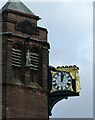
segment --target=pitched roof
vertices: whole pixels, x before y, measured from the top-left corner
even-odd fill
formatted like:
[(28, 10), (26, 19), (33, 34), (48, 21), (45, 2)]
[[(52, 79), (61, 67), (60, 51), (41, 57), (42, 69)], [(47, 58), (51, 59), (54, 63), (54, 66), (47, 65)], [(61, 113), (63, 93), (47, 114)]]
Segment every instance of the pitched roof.
[(10, 0), (2, 7), (1, 11), (8, 10), (13, 10), (22, 12), (27, 14), (36, 15), (31, 11), (19, 0)]

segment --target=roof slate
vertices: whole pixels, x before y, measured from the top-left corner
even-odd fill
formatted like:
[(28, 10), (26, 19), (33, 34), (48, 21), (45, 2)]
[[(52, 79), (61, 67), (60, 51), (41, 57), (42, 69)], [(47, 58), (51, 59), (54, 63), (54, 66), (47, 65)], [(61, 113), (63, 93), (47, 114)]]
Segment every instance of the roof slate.
[(1, 11), (8, 10), (6, 9), (11, 10), (13, 10), (22, 12), (28, 14), (35, 15), (31, 10), (30, 12), (30, 8), (29, 10), (20, 0), (17, 0), (17, 2), (13, 1), (12, 3), (12, 0), (10, 0), (2, 7)]

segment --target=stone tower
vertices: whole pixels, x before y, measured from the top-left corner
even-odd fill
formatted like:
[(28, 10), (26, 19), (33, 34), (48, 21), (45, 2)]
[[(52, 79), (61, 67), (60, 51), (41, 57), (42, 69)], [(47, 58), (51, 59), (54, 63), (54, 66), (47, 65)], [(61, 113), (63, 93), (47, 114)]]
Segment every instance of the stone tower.
[(48, 32), (46, 28), (44, 28), (37, 26), (37, 22), (40, 18), (30, 11), (21, 1), (16, 2), (12, 2), (11, 0), (5, 4), (1, 10), (0, 14), (2, 15), (2, 20), (0, 20), (0, 27), (2, 24), (2, 34), (1, 32), (2, 38), (2, 118), (44, 118), (48, 119), (48, 86), (47, 88), (48, 82), (48, 74), (49, 54), (49, 44), (47, 41), (47, 34)]

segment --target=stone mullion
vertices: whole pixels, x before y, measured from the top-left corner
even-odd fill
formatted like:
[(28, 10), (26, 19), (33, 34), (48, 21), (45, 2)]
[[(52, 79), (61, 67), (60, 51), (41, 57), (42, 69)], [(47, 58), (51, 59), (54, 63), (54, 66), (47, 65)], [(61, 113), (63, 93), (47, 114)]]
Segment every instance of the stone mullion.
[(48, 73), (48, 63), (49, 65), (48, 60), (48, 50), (47, 49), (43, 49), (42, 56), (43, 56), (42, 61), (42, 83), (43, 89), (47, 91), (47, 82), (48, 80), (47, 81), (48, 75), (47, 77)]
[(25, 67), (25, 85), (29, 86), (30, 84), (30, 68), (29, 67)]
[(6, 39), (7, 41), (6, 37), (3, 36), (2, 39), (3, 39), (2, 42), (2, 82), (5, 83), (6, 83), (7, 73), (7, 44)]
[(7, 44), (7, 82), (11, 82), (13, 77), (12, 74), (9, 73), (12, 73), (12, 52), (13, 42), (12, 41), (8, 41)]
[(26, 58), (25, 53), (25, 45), (24, 45), (21, 50), (22, 55), (21, 56), (21, 80), (24, 84), (25, 82), (25, 56)]
[(38, 62), (39, 67), (38, 70), (39, 68), (38, 75), (38, 83), (42, 88), (42, 49), (40, 49), (39, 56), (39, 64)]

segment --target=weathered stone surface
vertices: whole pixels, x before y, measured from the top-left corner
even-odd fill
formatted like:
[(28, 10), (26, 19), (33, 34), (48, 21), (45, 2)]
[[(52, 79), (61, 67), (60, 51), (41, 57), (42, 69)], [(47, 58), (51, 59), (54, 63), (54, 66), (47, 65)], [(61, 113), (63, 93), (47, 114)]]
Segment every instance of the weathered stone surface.
[[(3, 19), (2, 24), (2, 72), (2, 78), (3, 86), (2, 96), (3, 104), (2, 108), (3, 112), (2, 113), (2, 118), (47, 118), (48, 120), (48, 96), (47, 92), (48, 90), (47, 86), (48, 82), (47, 77), (48, 72), (49, 56), (47, 38), (47, 29), (43, 28), (37, 26), (37, 19), (35, 19), (24, 14), (18, 14), (14, 12), (10, 11), (4, 11), (5, 18), (6, 18), (5, 22)], [(39, 60), (38, 64), (39, 68), (38, 71), (34, 71), (29, 68), (31, 67), (26, 67), (25, 65), (26, 51), (28, 44), (30, 47), (32, 52), (37, 52), (39, 55)], [(20, 68), (18, 68), (14, 66), (12, 66), (12, 48), (16, 42), (19, 46), (20, 44), (19, 50), (21, 47), (22, 55), (22, 63)], [(23, 22), (24, 21), (28, 21), (32, 24), (35, 24), (38, 31), (38, 34), (30, 34), (21, 31), (17, 29), (17, 26), (19, 22)]]

